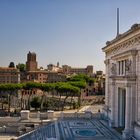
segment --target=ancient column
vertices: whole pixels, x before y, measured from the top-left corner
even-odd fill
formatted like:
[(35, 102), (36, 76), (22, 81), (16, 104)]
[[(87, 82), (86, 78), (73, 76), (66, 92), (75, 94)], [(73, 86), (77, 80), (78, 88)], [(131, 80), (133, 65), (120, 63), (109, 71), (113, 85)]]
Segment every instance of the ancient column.
[(106, 77), (105, 88), (106, 86), (105, 91), (105, 104), (108, 108), (109, 106), (109, 59), (106, 59), (104, 62), (106, 66)]
[(132, 59), (132, 67), (131, 65), (132, 69), (132, 75), (136, 75), (136, 56), (138, 51), (137, 50), (133, 50), (131, 51)]
[(130, 136), (130, 132), (131, 122), (130, 118), (131, 114), (131, 86), (129, 85), (127, 85), (126, 90), (126, 101), (125, 116), (125, 128), (123, 132), (123, 137), (124, 139), (128, 139)]
[(113, 128), (114, 124), (115, 119), (114, 121), (115, 117), (115, 82), (113, 79), (112, 84), (111, 89), (112, 87), (111, 92), (111, 118), (109, 124), (111, 128), (112, 126)]

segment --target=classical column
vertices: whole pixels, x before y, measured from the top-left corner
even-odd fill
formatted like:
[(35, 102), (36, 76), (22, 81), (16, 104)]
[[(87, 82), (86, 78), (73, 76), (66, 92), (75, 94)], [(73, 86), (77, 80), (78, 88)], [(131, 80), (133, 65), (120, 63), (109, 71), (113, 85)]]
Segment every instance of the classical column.
[(114, 126), (115, 116), (115, 82), (113, 79), (111, 89), (111, 116), (109, 124), (111, 128), (112, 127)]
[(126, 90), (126, 101), (125, 116), (125, 128), (123, 132), (123, 137), (124, 139), (128, 139), (130, 136), (131, 121), (130, 119), (131, 113), (131, 86), (129, 85), (127, 85)]
[(137, 50), (133, 50), (131, 51), (132, 59), (132, 75), (136, 75), (136, 56), (138, 51)]
[(106, 66), (106, 76), (105, 89), (105, 104), (108, 108), (109, 104), (109, 98), (108, 100), (109, 96), (109, 59), (106, 59), (104, 62)]

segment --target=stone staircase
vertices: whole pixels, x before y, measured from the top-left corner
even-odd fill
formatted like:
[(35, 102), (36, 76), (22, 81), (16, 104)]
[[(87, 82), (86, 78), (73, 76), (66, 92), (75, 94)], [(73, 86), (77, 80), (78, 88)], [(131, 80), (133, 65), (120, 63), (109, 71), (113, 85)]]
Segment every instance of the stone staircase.
[(105, 120), (99, 120), (101, 121), (98, 120), (94, 121), (96, 120), (91, 120), (91, 121), (93, 124), (94, 125), (97, 127), (100, 132), (104, 137), (105, 138), (115, 139), (116, 137), (117, 140), (121, 139), (119, 140), (122, 140), (122, 136), (116, 131), (112, 129), (108, 126), (106, 124), (104, 121)]
[(52, 123), (51, 124), (42, 126), (36, 130), (33, 131), (28, 133), (29, 134), (26, 134), (18, 138), (18, 140), (45, 140), (52, 139), (56, 139), (55, 122), (54, 124), (54, 122)]

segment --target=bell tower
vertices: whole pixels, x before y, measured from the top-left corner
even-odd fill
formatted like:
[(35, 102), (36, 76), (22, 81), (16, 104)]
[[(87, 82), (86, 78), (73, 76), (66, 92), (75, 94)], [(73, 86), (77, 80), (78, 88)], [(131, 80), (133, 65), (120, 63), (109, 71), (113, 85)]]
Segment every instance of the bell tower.
[(27, 55), (26, 70), (29, 71), (36, 71), (37, 69), (37, 63), (36, 59), (36, 55), (33, 51), (32, 54), (29, 50), (29, 53)]

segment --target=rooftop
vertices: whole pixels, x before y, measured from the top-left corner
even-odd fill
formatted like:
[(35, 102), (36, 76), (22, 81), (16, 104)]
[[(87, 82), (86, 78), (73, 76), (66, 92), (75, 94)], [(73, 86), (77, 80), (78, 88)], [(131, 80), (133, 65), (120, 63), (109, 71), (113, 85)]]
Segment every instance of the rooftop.
[(139, 29), (140, 29), (140, 24), (135, 23), (135, 24), (132, 25), (130, 29), (122, 34), (120, 34), (117, 36), (115, 37), (117, 38), (112, 39), (114, 40), (108, 41), (106, 42), (106, 46), (102, 48), (102, 50), (106, 49), (106, 48), (119, 40), (125, 37)]

